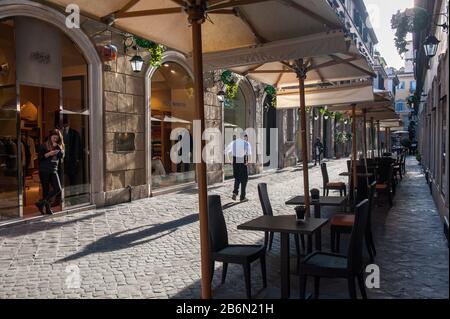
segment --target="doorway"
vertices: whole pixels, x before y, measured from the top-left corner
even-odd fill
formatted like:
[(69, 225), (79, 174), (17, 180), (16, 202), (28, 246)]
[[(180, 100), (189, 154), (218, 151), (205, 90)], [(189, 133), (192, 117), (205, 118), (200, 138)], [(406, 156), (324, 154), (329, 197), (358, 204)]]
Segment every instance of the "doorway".
[(271, 145), (272, 147), (271, 141), (274, 137), (271, 136), (271, 129), (275, 128), (277, 127), (276, 120), (276, 108), (271, 106), (271, 97), (267, 96), (265, 99), (264, 106), (263, 127), (265, 131), (264, 157), (269, 160), (263, 162), (263, 167), (265, 170), (270, 169), (277, 168), (272, 166), (270, 160), (271, 156), (270, 151), (271, 153)]
[[(35, 204), (38, 200), (42, 198), (42, 189), (39, 177), (39, 166), (38, 153), (39, 145), (45, 142), (49, 131), (55, 128), (59, 127), (60, 119), (59, 120), (60, 91), (56, 89), (24, 85), (20, 85), (20, 136), (21, 146), (20, 167), (22, 171), (23, 217), (27, 218), (39, 215), (40, 214)], [(60, 194), (53, 202), (52, 208), (55, 212), (62, 211), (62, 202)], [(62, 172), (60, 168), (60, 179), (62, 179)]]

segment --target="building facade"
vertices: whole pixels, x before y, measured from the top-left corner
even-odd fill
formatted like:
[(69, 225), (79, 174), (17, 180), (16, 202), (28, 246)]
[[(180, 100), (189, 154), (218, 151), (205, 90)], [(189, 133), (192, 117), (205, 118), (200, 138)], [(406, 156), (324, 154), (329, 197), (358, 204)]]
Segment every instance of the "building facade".
[[(426, 172), (432, 194), (443, 220), (448, 224), (449, 204), (448, 188), (449, 176), (449, 160), (448, 156), (449, 138), (448, 125), (449, 121), (448, 76), (449, 65), (448, 46), (448, 29), (438, 26), (448, 22), (448, 1), (426, 1), (416, 0), (415, 5), (433, 13), (433, 22), (424, 30), (414, 34), (415, 66), (415, 73), (417, 81), (417, 94), (420, 98), (414, 107), (417, 113), (419, 149), (421, 164)], [(429, 35), (433, 35), (440, 41), (435, 55), (430, 57), (425, 54), (424, 45), (426, 39)]]
[[(44, 142), (51, 129), (58, 128), (63, 132), (66, 144), (66, 155), (60, 169), (63, 192), (56, 201), (55, 211), (67, 211), (95, 206), (110, 205), (195, 186), (195, 164), (171, 162), (171, 151), (181, 135), (171, 136), (172, 131), (183, 130), (193, 146), (194, 121), (192, 70), (186, 56), (165, 47), (159, 65), (151, 66), (149, 51), (127, 46), (127, 42), (134, 36), (81, 15), (80, 28), (67, 29), (64, 10), (33, 1), (22, 0), (0, 2), (0, 138), (0, 211), (1, 221), (36, 217), (39, 213), (34, 203), (42, 196), (36, 151), (37, 147)], [(217, 95), (224, 87), (220, 71), (205, 73), (205, 115), (207, 128), (215, 128), (220, 132), (226, 132), (226, 128), (262, 128), (265, 121), (269, 121), (274, 128), (291, 123), (293, 119), (267, 115), (274, 108), (263, 106), (266, 97), (265, 86), (234, 74), (239, 83), (236, 97), (222, 102)], [(212, 163), (207, 165), (208, 184), (222, 182), (230, 176), (231, 164)], [(263, 168), (264, 141), (256, 138), (251, 141), (255, 158), (249, 169), (250, 174), (260, 174)], [(134, 72), (130, 60), (137, 54), (145, 60), (141, 72)], [(224, 135), (224, 146), (231, 141), (231, 136)], [(291, 139), (291, 133), (286, 132), (283, 138)]]

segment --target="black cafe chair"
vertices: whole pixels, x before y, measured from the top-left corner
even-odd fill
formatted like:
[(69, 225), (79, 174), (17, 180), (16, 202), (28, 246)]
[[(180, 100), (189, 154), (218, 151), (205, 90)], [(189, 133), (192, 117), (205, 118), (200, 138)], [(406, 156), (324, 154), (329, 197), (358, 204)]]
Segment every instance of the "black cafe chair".
[(379, 170), (379, 178), (377, 181), (376, 186), (376, 190), (378, 194), (384, 193), (388, 198), (388, 201), (391, 208), (393, 205), (393, 197), (394, 193), (393, 186), (393, 165), (384, 163), (381, 166)]
[(342, 196), (342, 192), (346, 197), (346, 184), (343, 182), (330, 182), (329, 179), (326, 163), (322, 163), (321, 165), (321, 169), (323, 181), (323, 196), (328, 196), (329, 194), (329, 190), (337, 190), (340, 192), (340, 196)]
[[(263, 213), (263, 215), (273, 216), (273, 211), (268, 194), (267, 187), (267, 183), (260, 183), (257, 185), (258, 193)], [(274, 236), (274, 232), (270, 232), (266, 231), (265, 233), (264, 244), (265, 247), (268, 247), (268, 250), (271, 250), (273, 242)], [(297, 255), (300, 255), (300, 247), (299, 238), (301, 238), (302, 246), (303, 251), (305, 251), (305, 240), (304, 235), (294, 234)]]
[(356, 206), (355, 221), (352, 230), (347, 255), (343, 255), (318, 251), (311, 253), (300, 263), (299, 276), (300, 298), (305, 300), (305, 294), (307, 279), (308, 275), (314, 277), (314, 294), (315, 298), (319, 297), (320, 278), (347, 278), (350, 297), (353, 299), (357, 298), (355, 283), (355, 278), (357, 279), (363, 300), (368, 298), (365, 289), (364, 276), (363, 243), (367, 224), (369, 203), (367, 198)]
[[(371, 262), (373, 262), (376, 255), (376, 250), (372, 230), (371, 216), (372, 214), (376, 181), (369, 185), (368, 190), (363, 190), (362, 184), (367, 182), (363, 179), (358, 185), (357, 192), (358, 196), (357, 201), (368, 198), (369, 202), (367, 225), (365, 236), (365, 243)], [(343, 214), (339, 213), (334, 215), (330, 220), (330, 228), (331, 238), (330, 242), (331, 250), (339, 253), (340, 249), (340, 235), (342, 234), (351, 233), (355, 220), (355, 214)]]
[(261, 264), (262, 277), (263, 281), (263, 287), (267, 288), (266, 272), (265, 247), (261, 245), (233, 245), (229, 244), (228, 239), (227, 229), (223, 213), (220, 197), (219, 195), (208, 195), (208, 218), (210, 245), (211, 259), (210, 263), (211, 271), (211, 282), (213, 277), (215, 262), (223, 262), (222, 285), (225, 281), (227, 272), (228, 264), (239, 264), (243, 266), (247, 299), (251, 299), (251, 275), (250, 266), (253, 261), (259, 259)]

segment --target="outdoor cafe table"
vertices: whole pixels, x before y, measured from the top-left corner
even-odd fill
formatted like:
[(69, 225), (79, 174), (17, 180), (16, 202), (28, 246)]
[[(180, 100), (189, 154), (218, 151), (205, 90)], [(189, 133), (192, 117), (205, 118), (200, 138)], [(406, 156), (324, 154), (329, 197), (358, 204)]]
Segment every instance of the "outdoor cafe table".
[[(346, 197), (334, 196), (320, 196), (318, 201), (311, 201), (311, 203), (314, 207), (314, 218), (321, 218), (321, 207), (324, 206), (338, 207), (343, 206), (346, 200)], [(285, 202), (286, 205), (294, 205), (296, 206), (305, 204), (304, 200), (304, 196), (300, 195), (301, 196), (296, 196), (292, 198)], [(315, 241), (316, 245), (316, 250), (321, 250), (321, 231), (316, 232), (316, 237)], [(312, 250), (312, 242), (310, 238), (309, 238), (307, 243), (308, 247), (308, 251)]]
[(277, 232), (281, 233), (281, 252), (280, 259), (281, 281), (281, 298), (284, 299), (289, 298), (290, 294), (290, 270), (289, 247), (289, 234), (301, 234), (310, 236), (322, 228), (328, 221), (328, 219), (316, 218), (308, 218), (303, 222), (296, 222), (296, 215), (280, 215), (274, 216), (264, 215), (240, 225), (237, 226), (238, 229), (245, 230)]
[[(372, 177), (373, 175), (373, 173), (357, 173), (357, 176), (360, 177)], [(338, 175), (340, 176), (342, 176), (349, 177), (353, 175), (351, 174), (353, 173), (345, 171), (347, 172), (342, 172)]]

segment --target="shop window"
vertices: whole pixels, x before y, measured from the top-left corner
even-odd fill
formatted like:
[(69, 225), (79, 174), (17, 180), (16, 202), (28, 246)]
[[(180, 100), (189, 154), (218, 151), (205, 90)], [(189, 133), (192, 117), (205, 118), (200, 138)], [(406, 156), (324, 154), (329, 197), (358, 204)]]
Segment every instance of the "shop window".
[(447, 96), (444, 96), (441, 100), (441, 107), (440, 105), (441, 113), (440, 117), (441, 119), (441, 179), (442, 177), (441, 186), (441, 192), (445, 197), (447, 194), (447, 182), (448, 184), (447, 178), (448, 174), (446, 171), (446, 159), (448, 151), (447, 146), (448, 148), (447, 141), (448, 136), (447, 121)]
[[(193, 83), (192, 79), (188, 73), (180, 64), (173, 62), (167, 62), (162, 64), (154, 74), (151, 80), (151, 149), (152, 188), (154, 189), (173, 186), (181, 184), (195, 181), (195, 165), (193, 162), (193, 138), (192, 140), (194, 113), (195, 109), (194, 104)], [(181, 141), (188, 141), (184, 150)], [(183, 155), (187, 153), (187, 157)]]
[[(87, 64), (81, 52), (71, 40), (55, 27), (37, 19), (26, 17), (17, 17), (0, 21), (0, 62), (6, 59), (9, 71), (0, 73), (0, 216), (32, 217), (40, 214), (35, 204), (43, 195), (43, 182), (40, 178), (41, 161), (37, 158), (40, 145), (45, 143), (51, 130), (60, 129), (65, 146), (64, 159), (58, 163), (58, 174), (63, 192), (50, 199), (54, 211), (59, 211), (71, 206), (86, 204), (90, 204), (89, 147), (89, 110), (87, 100), (88, 85), (87, 80)], [(41, 34), (45, 35), (45, 48), (41, 47), (42, 41), (38, 41), (37, 37), (41, 38)], [(34, 64), (29, 61), (30, 57), (39, 58)], [(14, 44), (14, 38), (22, 39)], [(42, 67), (47, 73), (42, 74)], [(18, 194), (21, 199), (21, 203), (17, 198)], [(4, 142), (6, 137), (8, 144)]]

